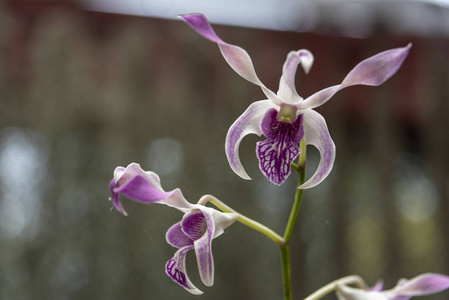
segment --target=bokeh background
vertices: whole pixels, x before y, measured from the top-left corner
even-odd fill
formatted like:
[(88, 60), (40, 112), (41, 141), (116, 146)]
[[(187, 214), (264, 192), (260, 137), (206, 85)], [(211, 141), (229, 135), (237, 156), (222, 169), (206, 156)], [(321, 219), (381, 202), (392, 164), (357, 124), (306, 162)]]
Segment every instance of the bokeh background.
[[(161, 205), (142, 205), (123, 200), (130, 217), (120, 215), (108, 200), (108, 185), (115, 167), (139, 161), (143, 168), (159, 173), (165, 190), (181, 188), (189, 202), (195, 202), (204, 194), (213, 194), (238, 211), (282, 233), (293, 201), (297, 179), (294, 173), (282, 187), (275, 187), (260, 174), (254, 152), (257, 136), (246, 137), (241, 146), (241, 159), (253, 181), (242, 180), (230, 170), (224, 152), (224, 140), (228, 128), (250, 103), (264, 98), (259, 88), (242, 79), (229, 68), (215, 45), (200, 37), (179, 20), (150, 17), (151, 10), (142, 8), (140, 16), (92, 11), (88, 4), (79, 2), (10, 0), (0, 3), (0, 299), (197, 299), (172, 282), (164, 273), (164, 265), (176, 250), (165, 242), (165, 231), (182, 217), (182, 213)], [(345, 12), (345, 1), (315, 1), (314, 7), (294, 22), (281, 24), (286, 31), (234, 26), (213, 25), (224, 40), (241, 46), (250, 53), (261, 81), (276, 91), (284, 60), (289, 51), (307, 47), (315, 56), (315, 63), (309, 75), (297, 72), (297, 89), (303, 97), (341, 81), (350, 69), (360, 61), (383, 50), (413, 44), (409, 57), (396, 75), (380, 87), (352, 87), (341, 91), (317, 111), (324, 115), (337, 148), (337, 159), (331, 175), (319, 187), (306, 191), (291, 246), (293, 289), (295, 299), (301, 299), (330, 281), (351, 274), (359, 274), (371, 285), (383, 277), (386, 287), (394, 286), (398, 278), (410, 278), (425, 272), (449, 273), (449, 55), (447, 6), (412, 1), (398, 2), (361, 1)], [(212, 288), (204, 287), (199, 278), (193, 253), (189, 253), (187, 267), (192, 281), (205, 292), (202, 299), (282, 299), (282, 288), (279, 250), (268, 238), (237, 223), (214, 241), (215, 283)], [(309, 147), (307, 167), (309, 176), (318, 165), (318, 152)], [(224, 23), (233, 24), (232, 12), (210, 13)], [(251, 18), (252, 12), (239, 10), (240, 19)], [(446, 293), (422, 299), (448, 299)], [(302, 22), (315, 11), (314, 23)]]

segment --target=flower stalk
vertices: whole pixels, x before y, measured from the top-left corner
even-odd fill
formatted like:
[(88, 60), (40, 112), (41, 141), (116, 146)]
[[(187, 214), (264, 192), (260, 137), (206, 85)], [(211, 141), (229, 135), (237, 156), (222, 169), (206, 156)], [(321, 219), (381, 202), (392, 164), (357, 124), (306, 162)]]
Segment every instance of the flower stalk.
[(215, 197), (211, 195), (203, 195), (198, 202), (199, 205), (206, 205), (208, 201), (211, 203), (222, 211), (225, 212), (238, 214), (237, 221), (265, 235), (271, 239), (275, 243), (280, 247), (282, 247), (285, 245), (285, 241), (283, 237), (282, 237), (272, 230), (264, 225), (241, 214), (231, 208)]
[(306, 152), (306, 143), (304, 139), (300, 142), (301, 153), (299, 157), (298, 164), (293, 167), (298, 173), (299, 177), (298, 188), (295, 197), (295, 199), (285, 231), (284, 236), (285, 241), (285, 245), (280, 247), (281, 257), (282, 270), (284, 286), (284, 300), (292, 300), (291, 283), (290, 258), (289, 251), (289, 244), (298, 215), (302, 200), (303, 192), (304, 190), (299, 188), (305, 181), (305, 174)]

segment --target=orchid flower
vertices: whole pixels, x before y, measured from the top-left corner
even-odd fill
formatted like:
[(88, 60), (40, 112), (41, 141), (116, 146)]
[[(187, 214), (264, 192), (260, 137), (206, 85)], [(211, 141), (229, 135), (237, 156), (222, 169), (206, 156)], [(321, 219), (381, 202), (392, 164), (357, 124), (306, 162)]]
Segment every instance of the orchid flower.
[(142, 170), (139, 164), (133, 163), (126, 168), (117, 167), (114, 172), (114, 177), (110, 183), (113, 204), (122, 214), (128, 215), (118, 199), (120, 194), (140, 203), (160, 203), (177, 209), (185, 213), (182, 220), (169, 228), (166, 234), (167, 242), (178, 249), (172, 258), (167, 262), (165, 267), (166, 273), (171, 279), (193, 294), (203, 294), (200, 290), (194, 286), (187, 275), (185, 263), (187, 251), (195, 250), (200, 277), (203, 283), (207, 286), (213, 285), (214, 277), (214, 265), (212, 253), (212, 240), (222, 234), (227, 227), (237, 220), (238, 214), (234, 213), (224, 213), (203, 205), (189, 203), (184, 197), (180, 189), (165, 192), (161, 186), (159, 176), (154, 172)]
[(342, 284), (337, 284), (336, 289), (336, 293), (339, 300), (407, 300), (415, 296), (423, 296), (437, 293), (449, 288), (449, 276), (431, 273), (426, 273), (409, 280), (401, 279), (393, 289), (382, 291), (383, 285), (381, 281), (379, 282), (373, 287), (367, 290), (359, 289)]
[(248, 108), (232, 125), (227, 134), (225, 145), (226, 155), (232, 170), (241, 177), (245, 179), (251, 179), (242, 166), (239, 156), (239, 146), (242, 139), (249, 134), (265, 135), (266, 140), (257, 143), (256, 152), (259, 162), (259, 167), (263, 174), (273, 183), (279, 185), (283, 183), (291, 173), (291, 163), (302, 152), (298, 144), (303, 138), (307, 145), (312, 145), (317, 148), (320, 154), (320, 164), (311, 178), (299, 187), (303, 189), (314, 187), (325, 179), (331, 171), (335, 158), (335, 145), (331, 138), (324, 118), (313, 109), (327, 102), (335, 93), (344, 88), (355, 85), (363, 85), (376, 86), (381, 84), (393, 75), (399, 68), (408, 54), (411, 44), (405, 47), (393, 49), (380, 53), (363, 61), (350, 71), (341, 84), (335, 85), (322, 90), (305, 99), (299, 96), (295, 87), (295, 74), (299, 63), (307, 74), (313, 65), (314, 58), (311, 52), (305, 49), (290, 52), (283, 66), (278, 92), (274, 93), (263, 84), (257, 76), (250, 57), (246, 51), (238, 46), (227, 43), (218, 37), (205, 17), (200, 14), (190, 14), (180, 16), (188, 25), (205, 38), (217, 44), (224, 58), (234, 71), (248, 81), (261, 87), (263, 92), (268, 99), (254, 102)]

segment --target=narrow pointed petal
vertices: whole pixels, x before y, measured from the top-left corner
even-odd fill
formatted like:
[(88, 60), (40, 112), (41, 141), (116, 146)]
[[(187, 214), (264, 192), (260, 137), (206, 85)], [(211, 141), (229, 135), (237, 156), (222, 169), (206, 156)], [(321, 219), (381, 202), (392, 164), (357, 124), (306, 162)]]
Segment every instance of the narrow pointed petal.
[(269, 181), (275, 184), (280, 185), (287, 179), (291, 172), (291, 164), (296, 157), (300, 154), (300, 148), (298, 144), (304, 138), (303, 121), (303, 115), (299, 115), (293, 124), (282, 122), (277, 120), (277, 116), (278, 112), (274, 109), (270, 109), (266, 114), (262, 122), (261, 128), (264, 135), (267, 139), (257, 143), (256, 149), (256, 153), (259, 160), (259, 168)]
[(320, 106), (326, 102), (336, 93), (343, 88), (356, 85), (361, 85), (376, 86), (383, 83), (396, 73), (401, 66), (408, 54), (411, 47), (411, 43), (405, 47), (388, 50), (377, 54), (361, 62), (349, 72), (341, 84), (330, 87), (320, 91), (312, 95), (306, 99), (298, 106), (298, 109), (303, 110)]
[(325, 103), (331, 98), (340, 90), (344, 88), (341, 84), (337, 85), (326, 88), (314, 94), (307, 98), (302, 102), (297, 105), (298, 109), (301, 110), (312, 109), (320, 106)]
[(178, 250), (172, 258), (166, 263), (165, 270), (167, 275), (175, 282), (186, 289), (189, 292), (193, 294), (198, 295), (202, 294), (203, 292), (194, 286), (190, 280), (187, 274), (185, 264), (186, 256), (187, 252), (191, 250), (195, 246), (187, 246)]
[(287, 56), (287, 58), (283, 66), (283, 74), (280, 81), (279, 89), (277, 93), (280, 98), (287, 103), (291, 104), (295, 104), (303, 100), (297, 93), (295, 85), (295, 77), (297, 70), (298, 64), (302, 64), (301, 65), (307, 74), (310, 69), (313, 62), (313, 56), (310, 51), (304, 49), (296, 51), (291, 51)]
[(377, 54), (359, 63), (355, 68), (351, 70), (345, 78), (342, 83), (343, 86), (362, 85), (376, 86), (383, 83), (396, 73), (407, 56), (412, 45), (409, 44), (405, 47), (392, 49)]
[(233, 70), (242, 77), (254, 84), (260, 86), (267, 97), (279, 105), (281, 103), (275, 93), (270, 90), (261, 82), (257, 76), (251, 59), (247, 52), (240, 47), (224, 42), (221, 38), (217, 36), (212, 27), (203, 14), (188, 14), (180, 16), (189, 26), (202, 36), (218, 45), (223, 56)]
[[(401, 284), (397, 287), (391, 291), (391, 293), (397, 295), (397, 298), (400, 299), (404, 296), (410, 297), (415, 296), (421, 296), (433, 294), (440, 292), (449, 288), (449, 276), (444, 275), (440, 274), (426, 273), (428, 274), (423, 274)], [(390, 294), (390, 292), (385, 292), (386, 294)]]
[(170, 227), (166, 233), (166, 239), (167, 243), (174, 247), (179, 249), (180, 248), (187, 246), (193, 246), (193, 240), (189, 237), (182, 231), (181, 222), (178, 222)]
[(205, 211), (200, 213), (202, 214), (205, 227), (205, 232), (199, 239), (195, 240), (194, 245), (197, 261), (199, 273), (202, 281), (206, 286), (212, 286), (214, 281), (214, 264), (212, 252), (212, 241), (214, 236), (215, 230), (215, 223), (212, 215), (207, 211)]
[(318, 113), (312, 110), (308, 110), (304, 112), (304, 137), (307, 145), (312, 145), (317, 148), (320, 153), (320, 162), (317, 169), (311, 178), (298, 188), (302, 189), (312, 188), (322, 182), (329, 174), (332, 169), (334, 163), (336, 150), (334, 142), (331, 138), (324, 118)]
[(226, 155), (231, 168), (238, 175), (244, 179), (251, 179), (244, 169), (240, 161), (239, 154), (239, 145), (244, 136), (251, 134), (261, 135), (262, 133), (260, 126), (264, 115), (269, 108), (277, 107), (269, 100), (264, 100), (260, 101), (257, 101), (251, 104), (243, 114), (233, 123), (228, 132), (226, 137), (225, 148)]

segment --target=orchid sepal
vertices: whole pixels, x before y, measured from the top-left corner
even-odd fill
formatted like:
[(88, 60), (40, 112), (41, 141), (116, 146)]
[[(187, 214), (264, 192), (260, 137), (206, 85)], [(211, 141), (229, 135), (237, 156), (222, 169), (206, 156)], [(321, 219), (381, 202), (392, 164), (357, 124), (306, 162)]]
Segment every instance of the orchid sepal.
[(382, 84), (397, 72), (408, 55), (412, 45), (410, 42), (407, 46), (384, 51), (368, 58), (356, 65), (345, 77), (341, 84), (337, 85), (321, 90), (307, 98), (299, 105), (298, 109), (312, 109), (320, 106), (327, 102), (332, 96), (342, 89), (348, 87), (356, 85), (378, 86)]

